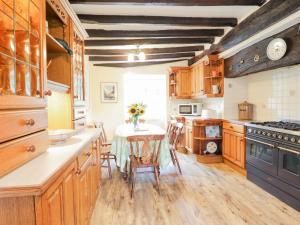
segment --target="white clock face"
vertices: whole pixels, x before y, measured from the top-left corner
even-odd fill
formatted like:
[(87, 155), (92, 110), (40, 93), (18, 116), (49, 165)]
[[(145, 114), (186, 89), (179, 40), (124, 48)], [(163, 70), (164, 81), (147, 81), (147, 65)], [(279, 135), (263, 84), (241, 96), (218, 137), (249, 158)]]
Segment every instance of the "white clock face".
[(285, 54), (287, 50), (287, 45), (285, 41), (281, 38), (277, 38), (273, 40), (269, 43), (269, 44), (267, 48), (267, 55), (269, 59), (274, 61), (277, 60), (281, 59)]
[(207, 151), (208, 152), (212, 154), (216, 152), (218, 148), (216, 143), (214, 142), (208, 142), (206, 147)]

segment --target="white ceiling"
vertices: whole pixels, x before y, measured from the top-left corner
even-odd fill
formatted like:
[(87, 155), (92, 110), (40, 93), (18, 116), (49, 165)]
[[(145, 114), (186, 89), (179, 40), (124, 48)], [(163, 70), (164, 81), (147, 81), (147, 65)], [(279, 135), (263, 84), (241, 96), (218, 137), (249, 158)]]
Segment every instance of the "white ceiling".
[[(77, 14), (107, 15), (116, 15), (147, 16), (160, 16), (183, 17), (232, 17), (237, 18), (239, 22), (240, 22), (260, 7), (256, 6), (160, 6), (126, 5), (97, 5), (75, 4), (71, 6)], [(154, 30), (177, 29), (188, 29), (211, 28), (215, 28), (213, 27), (189, 26), (152, 25), (154, 24), (84, 24), (82, 25), (87, 29), (123, 30)], [(128, 49), (135, 48), (135, 46), (100, 46), (98, 47), (88, 47), (86, 48), (117, 49)], [(142, 47), (175, 47), (195, 45), (197, 44), (177, 44), (167, 45), (148, 45)], [(214, 27), (216, 28), (222, 28), (225, 30), (225, 34), (232, 29), (231, 27)], [(209, 49), (210, 45), (205, 43), (205, 49)], [(218, 43), (221, 38), (216, 38), (214, 43)], [(98, 39), (108, 39), (106, 38), (95, 38)], [(198, 52), (195, 54), (199, 54), (202, 52)]]

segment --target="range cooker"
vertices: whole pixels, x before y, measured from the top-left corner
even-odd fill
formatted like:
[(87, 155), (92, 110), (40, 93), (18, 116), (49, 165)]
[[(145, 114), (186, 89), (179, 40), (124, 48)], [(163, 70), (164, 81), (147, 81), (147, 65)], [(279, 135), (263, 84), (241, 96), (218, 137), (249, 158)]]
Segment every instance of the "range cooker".
[(246, 124), (247, 129), (246, 144), (247, 178), (269, 192), (296, 209), (300, 212), (300, 122), (282, 121), (274, 122), (250, 123)]

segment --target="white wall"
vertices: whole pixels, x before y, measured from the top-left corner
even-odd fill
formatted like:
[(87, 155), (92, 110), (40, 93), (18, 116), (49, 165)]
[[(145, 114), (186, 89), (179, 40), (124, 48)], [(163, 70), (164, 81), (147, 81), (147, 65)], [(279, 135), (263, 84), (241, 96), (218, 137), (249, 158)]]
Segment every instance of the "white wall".
[[(185, 61), (169, 64), (165, 64), (149, 66), (138, 67), (130, 68), (120, 68), (100, 67), (96, 67), (91, 64), (89, 66), (89, 100), (88, 121), (102, 121), (105, 123), (105, 127), (108, 134), (109, 138), (112, 138), (115, 128), (120, 124), (124, 123), (124, 103), (123, 94), (124, 90), (123, 83), (123, 78), (124, 74), (128, 73), (141, 74), (155, 74), (159, 75), (163, 74), (168, 75), (168, 71), (171, 66), (187, 66), (187, 62)], [(100, 82), (118, 82), (118, 103), (102, 103), (100, 97)]]
[(256, 73), (245, 77), (225, 80), (225, 91), (224, 110), (225, 118), (237, 118), (237, 104), (245, 100), (246, 100), (255, 105), (254, 112), (254, 120), (280, 120), (285, 119), (296, 120), (300, 120), (300, 65), (287, 67), (274, 70)]

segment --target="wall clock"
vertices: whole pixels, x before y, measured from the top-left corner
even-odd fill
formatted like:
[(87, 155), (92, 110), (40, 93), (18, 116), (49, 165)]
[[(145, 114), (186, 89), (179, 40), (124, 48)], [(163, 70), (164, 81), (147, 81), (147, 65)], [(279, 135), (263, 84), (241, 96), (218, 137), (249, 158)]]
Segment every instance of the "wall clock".
[(285, 54), (287, 50), (287, 45), (284, 39), (280, 38), (275, 38), (277, 39), (273, 39), (268, 45), (267, 50), (267, 55), (270, 60), (275, 61), (281, 59)]
[(216, 153), (216, 152), (218, 149), (218, 147), (216, 143), (212, 141), (210, 142), (208, 142), (206, 146), (206, 152), (210, 153), (211, 154)]

